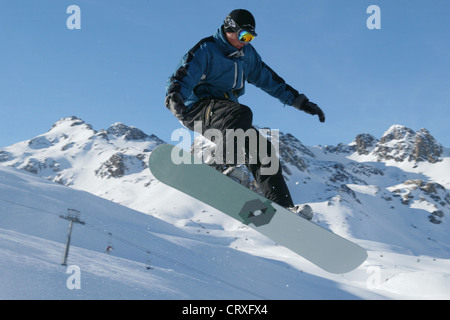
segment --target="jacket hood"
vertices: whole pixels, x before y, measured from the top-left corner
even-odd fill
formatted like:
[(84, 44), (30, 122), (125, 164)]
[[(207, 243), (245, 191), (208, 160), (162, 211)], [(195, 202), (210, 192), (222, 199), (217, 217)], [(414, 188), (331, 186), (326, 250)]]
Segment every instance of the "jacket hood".
[(237, 49), (230, 44), (226, 38), (224, 32), (223, 26), (222, 26), (220, 27), (219, 27), (215, 34), (213, 36), (216, 41), (216, 42), (219, 47), (224, 53), (226, 55), (230, 57), (235, 56), (235, 57), (242, 56), (244, 52), (245, 46), (240, 50)]

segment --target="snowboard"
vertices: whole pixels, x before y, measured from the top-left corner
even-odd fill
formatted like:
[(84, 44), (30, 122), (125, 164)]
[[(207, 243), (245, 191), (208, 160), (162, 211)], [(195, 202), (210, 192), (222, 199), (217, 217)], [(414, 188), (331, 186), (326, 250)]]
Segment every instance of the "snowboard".
[(266, 236), (279, 244), (287, 248), (328, 272), (338, 274), (349, 272), (361, 265), (367, 258), (366, 250), (354, 243), (293, 213), (249, 189), (209, 166), (188, 152), (169, 144), (161, 144), (152, 151), (149, 160), (149, 168), (154, 177), (163, 183), (180, 191), (226, 214)]

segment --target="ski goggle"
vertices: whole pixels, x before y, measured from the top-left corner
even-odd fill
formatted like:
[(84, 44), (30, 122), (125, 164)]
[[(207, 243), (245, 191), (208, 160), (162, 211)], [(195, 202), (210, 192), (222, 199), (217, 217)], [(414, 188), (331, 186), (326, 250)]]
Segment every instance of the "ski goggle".
[(243, 29), (246, 27), (250, 27), (251, 29), (250, 30), (254, 29), (253, 28), (252, 26), (248, 26), (248, 25), (242, 27), (237, 24), (230, 16), (227, 16), (224, 22), (224, 26), (226, 27), (230, 27), (237, 35), (238, 39), (241, 43), (248, 43), (252, 41), (256, 36), (256, 34), (253, 30), (253, 32)]
[(245, 30), (241, 30), (237, 33), (238, 39), (241, 43), (248, 43), (252, 41), (255, 37), (254, 35), (249, 32)]

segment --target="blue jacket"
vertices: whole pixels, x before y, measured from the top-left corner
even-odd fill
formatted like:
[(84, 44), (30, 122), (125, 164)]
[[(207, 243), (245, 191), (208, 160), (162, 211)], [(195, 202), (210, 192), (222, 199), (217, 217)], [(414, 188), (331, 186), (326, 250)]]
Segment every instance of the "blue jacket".
[(202, 98), (208, 97), (225, 98), (238, 102), (238, 98), (245, 93), (245, 82), (251, 83), (278, 99), (284, 104), (292, 105), (293, 100), (299, 93), (289, 85), (262, 61), (260, 56), (251, 44), (247, 44), (240, 50), (231, 46), (225, 37), (221, 26), (214, 35), (203, 39), (185, 54), (173, 75), (169, 78), (166, 89), (166, 95), (177, 92), (181, 94), (185, 105), (189, 108), (196, 102)]

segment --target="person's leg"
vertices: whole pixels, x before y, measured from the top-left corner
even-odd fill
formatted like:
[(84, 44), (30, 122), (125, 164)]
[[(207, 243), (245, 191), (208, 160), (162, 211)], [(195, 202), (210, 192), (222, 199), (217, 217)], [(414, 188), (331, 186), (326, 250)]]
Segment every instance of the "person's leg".
[[(222, 142), (214, 141), (217, 144), (218, 148), (222, 148), (223, 163), (215, 168), (222, 167), (222, 164), (236, 164), (240, 154), (240, 148), (244, 147), (245, 158), (242, 164), (246, 165), (252, 173), (257, 183), (258, 188), (265, 197), (285, 207), (289, 207), (293, 206), (293, 202), (282, 173), (282, 169), (278, 158), (278, 170), (273, 174), (262, 174), (261, 168), (265, 166), (271, 166), (271, 163), (263, 165), (260, 158), (260, 152), (263, 146), (267, 152), (267, 156), (271, 159), (275, 158), (271, 156), (276, 154), (275, 150), (271, 142), (266, 139), (252, 126), (253, 114), (250, 108), (246, 106), (232, 101), (219, 99), (203, 99), (194, 105), (191, 110), (189, 119), (185, 124), (189, 129), (194, 130), (194, 125), (195, 121), (201, 121), (202, 126), (202, 136), (208, 129), (216, 129), (220, 131), (223, 138)], [(236, 138), (236, 134), (232, 135), (232, 141), (227, 140), (227, 129), (236, 132), (239, 128), (246, 134), (247, 138)], [(256, 144), (250, 142), (251, 138), (257, 138)], [(238, 145), (245, 141), (244, 146)], [(230, 158), (230, 152), (234, 155)], [(249, 130), (255, 130), (251, 133)]]
[[(287, 208), (294, 206), (292, 198), (283, 176), (282, 168), (280, 160), (276, 156), (274, 145), (260, 134), (258, 134), (258, 152), (257, 163), (253, 164), (249, 162), (248, 167), (250, 171), (251, 171), (257, 183), (257, 187), (267, 199), (271, 200), (280, 205)], [(275, 166), (277, 169), (275, 173), (268, 174), (264, 174), (264, 168), (269, 167), (272, 171), (274, 164), (270, 162), (266, 164), (261, 164), (261, 150), (267, 150), (267, 157), (273, 161), (279, 162)]]
[[(234, 132), (240, 128), (244, 132), (252, 128), (253, 115), (251, 109), (246, 106), (229, 100), (209, 98), (203, 99), (196, 103), (189, 112), (188, 120), (183, 123), (191, 130), (196, 130), (205, 137), (212, 140), (217, 145), (216, 154), (221, 155), (220, 164), (238, 164), (238, 155), (245, 152), (238, 149), (238, 139), (234, 139), (234, 135), (229, 141), (229, 145), (227, 149), (227, 130)], [(219, 131), (220, 140), (210, 138), (217, 138), (217, 135), (214, 135), (213, 129)], [(245, 165), (245, 160), (239, 162)]]

